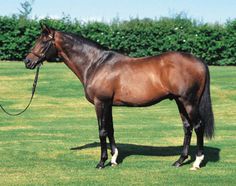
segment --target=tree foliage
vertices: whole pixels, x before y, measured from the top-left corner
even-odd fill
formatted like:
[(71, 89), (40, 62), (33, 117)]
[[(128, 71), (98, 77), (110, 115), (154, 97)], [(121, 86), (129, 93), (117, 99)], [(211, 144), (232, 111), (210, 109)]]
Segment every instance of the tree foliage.
[(20, 15), (18, 15), (22, 18), (23, 18), (27, 19), (30, 14), (32, 11), (32, 5), (34, 1), (35, 0), (30, 0), (32, 1), (25, 1), (21, 3), (20, 2), (21, 8), (22, 9), (18, 9), (20, 13)]
[[(188, 52), (202, 59), (211, 65), (236, 65), (236, 20), (228, 21), (225, 25), (203, 23), (189, 19), (178, 14), (175, 18), (161, 18), (157, 20), (147, 19), (132, 19), (128, 21), (120, 21), (115, 20), (110, 24), (99, 22), (94, 22), (82, 23), (77, 20), (71, 20), (71, 18), (67, 16), (59, 20), (48, 19), (40, 20), (42, 21), (50, 26), (62, 31), (71, 32), (79, 34), (98, 42), (111, 50), (115, 50), (134, 57), (157, 55), (164, 52), (171, 51), (177, 51)], [(20, 17), (21, 16), (14, 16), (10, 17), (0, 17), (0, 59), (5, 60), (22, 60), (33, 44), (35, 39), (39, 36), (41, 30), (39, 24), (39, 20), (32, 20)]]

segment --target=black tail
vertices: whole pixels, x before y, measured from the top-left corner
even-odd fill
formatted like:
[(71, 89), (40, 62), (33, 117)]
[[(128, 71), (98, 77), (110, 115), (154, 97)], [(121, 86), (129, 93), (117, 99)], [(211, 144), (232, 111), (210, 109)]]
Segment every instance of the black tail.
[(209, 70), (206, 64), (206, 78), (205, 87), (201, 98), (200, 101), (199, 111), (200, 115), (205, 127), (204, 133), (206, 138), (211, 139), (214, 135), (214, 117), (212, 109), (211, 99), (210, 94), (210, 75)]

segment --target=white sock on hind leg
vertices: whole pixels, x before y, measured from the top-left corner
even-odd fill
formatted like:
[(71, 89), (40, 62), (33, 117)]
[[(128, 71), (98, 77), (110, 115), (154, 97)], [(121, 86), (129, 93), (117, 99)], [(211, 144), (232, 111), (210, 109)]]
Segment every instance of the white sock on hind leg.
[(111, 164), (113, 165), (117, 165), (117, 162), (116, 162), (118, 155), (118, 149), (116, 147), (115, 152), (112, 157), (111, 160)]
[(194, 161), (193, 166), (190, 170), (195, 170), (200, 169), (200, 165), (204, 158), (204, 155), (200, 155), (202, 156), (196, 156), (196, 160)]

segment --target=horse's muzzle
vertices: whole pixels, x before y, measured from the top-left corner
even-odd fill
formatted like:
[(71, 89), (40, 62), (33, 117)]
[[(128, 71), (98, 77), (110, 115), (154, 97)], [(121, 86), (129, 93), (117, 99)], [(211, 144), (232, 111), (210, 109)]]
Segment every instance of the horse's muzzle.
[(25, 67), (28, 69), (35, 69), (36, 65), (37, 67), (37, 62), (34, 62), (29, 59), (25, 58), (27, 59), (24, 59)]

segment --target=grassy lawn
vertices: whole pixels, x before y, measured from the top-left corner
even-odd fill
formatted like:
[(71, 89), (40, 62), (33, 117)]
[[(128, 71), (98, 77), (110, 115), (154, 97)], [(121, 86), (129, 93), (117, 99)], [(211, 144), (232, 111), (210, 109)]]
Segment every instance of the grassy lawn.
[[(118, 167), (112, 167), (108, 166), (104, 169), (99, 171), (95, 167), (100, 157), (100, 151), (96, 118), (94, 108), (85, 98), (82, 86), (73, 73), (63, 64), (52, 64), (46, 63), (41, 70), (36, 96), (29, 110), (19, 117), (9, 117), (0, 111), (0, 185), (134, 185), (236, 185), (236, 179), (236, 67), (211, 67), (211, 88), (216, 126), (216, 137), (211, 141), (206, 141), (204, 167), (200, 170), (193, 172), (189, 170), (194, 159), (196, 138), (195, 133), (192, 139), (191, 160), (179, 169), (170, 166), (180, 155), (183, 136), (182, 124), (175, 103), (167, 100), (149, 108), (132, 108), (118, 107), (114, 108), (114, 119), (115, 135), (119, 150)], [(13, 112), (20, 111), (27, 103), (30, 96), (35, 71), (26, 70), (22, 63), (0, 63), (0, 102), (9, 110)]]

